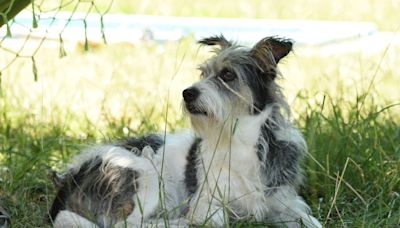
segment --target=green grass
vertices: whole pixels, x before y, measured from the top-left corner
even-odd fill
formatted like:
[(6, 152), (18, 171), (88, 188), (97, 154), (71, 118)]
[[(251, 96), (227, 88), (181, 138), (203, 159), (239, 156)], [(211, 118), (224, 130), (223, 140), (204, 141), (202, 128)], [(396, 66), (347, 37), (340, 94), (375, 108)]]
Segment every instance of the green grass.
[[(189, 126), (188, 120), (180, 112), (181, 91), (197, 79), (196, 65), (210, 55), (206, 50), (198, 49), (190, 37), (180, 42), (160, 44), (149, 42), (92, 47), (89, 52), (83, 52), (81, 47), (67, 49), (67, 56), (59, 60), (57, 50), (43, 47), (35, 57), (37, 63), (38, 81), (34, 81), (30, 59), (20, 58), (1, 74), (2, 82), (0, 100), (0, 202), (12, 216), (12, 222), (15, 227), (47, 227), (45, 218), (55, 192), (49, 177), (49, 169), (61, 170), (72, 156), (88, 145), (111, 140), (116, 138), (163, 131), (166, 122), (167, 131), (176, 131)], [(328, 227), (397, 227), (400, 223), (400, 101), (398, 72), (399, 46), (390, 46), (387, 51), (370, 54), (359, 52), (329, 56), (318, 55), (318, 48), (308, 48), (298, 49), (283, 62), (281, 69), (284, 79), (279, 80), (293, 110), (294, 118), (304, 134), (309, 148), (309, 153), (304, 162), (307, 183), (301, 192), (312, 207), (314, 215)], [(209, 1), (186, 2), (176, 7), (178, 1), (133, 1), (121, 0), (115, 2), (110, 11), (119, 12), (187, 16), (206, 16), (354, 20), (375, 21), (381, 29), (395, 31), (399, 25), (397, 13), (400, 6), (395, 0), (385, 4), (380, 1), (322, 1), (310, 0), (305, 2), (271, 1), (241, 1), (236, 4), (226, 1), (213, 2), (211, 7)], [(258, 226), (262, 227), (267, 224), (248, 221), (239, 221), (232, 224), (238, 227)], [(97, 2), (102, 12), (107, 8), (108, 1)], [(0, 62), (12, 57), (0, 52)], [(82, 1), (80, 12), (91, 2)]]

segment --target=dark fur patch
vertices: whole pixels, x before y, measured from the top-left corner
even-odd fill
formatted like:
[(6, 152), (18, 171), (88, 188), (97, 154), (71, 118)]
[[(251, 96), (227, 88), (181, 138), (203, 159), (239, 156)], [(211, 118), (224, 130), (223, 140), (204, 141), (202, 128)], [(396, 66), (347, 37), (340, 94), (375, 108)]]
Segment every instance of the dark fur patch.
[[(272, 74), (276, 74), (276, 72), (263, 72), (255, 65), (248, 64), (242, 66), (243, 71), (244, 70), (246, 78), (245, 81), (251, 90), (252, 91), (253, 101), (254, 110), (251, 112), (256, 114), (263, 110), (267, 104), (270, 104), (276, 102), (275, 97), (275, 92), (274, 83), (272, 79), (277, 75), (273, 76)], [(267, 73), (269, 75), (264, 75)]]
[[(268, 144), (268, 148), (264, 148), (264, 147), (260, 142), (258, 145), (258, 151), (257, 151), (260, 161), (264, 162), (263, 166), (263, 175), (265, 178), (265, 184), (272, 190), (277, 187), (287, 185), (291, 185), (297, 187), (296, 182), (299, 176), (300, 172), (299, 161), (301, 154), (301, 148), (297, 145), (293, 143), (288, 141), (278, 140), (273, 133), (273, 129), (276, 130), (277, 126), (267, 121), (265, 125), (262, 127), (261, 132), (260, 138), (263, 138)], [(265, 160), (262, 158), (266, 156)]]
[(138, 172), (129, 168), (121, 167), (110, 164), (105, 164), (99, 156), (83, 163), (80, 168), (67, 174), (57, 195), (50, 211), (50, 215), (53, 222), (60, 210), (67, 209), (87, 218), (93, 221), (102, 227), (111, 224), (103, 224), (104, 220), (101, 218), (104, 216), (108, 217), (110, 223), (123, 219), (133, 211), (134, 207), (133, 196), (137, 191), (139, 186), (137, 180), (139, 176)]
[[(117, 146), (120, 146), (130, 151), (135, 152), (136, 155), (141, 156), (141, 153), (144, 147), (149, 146), (156, 152), (164, 143), (164, 142), (161, 136), (156, 134), (151, 134), (146, 136), (140, 137), (134, 137), (128, 138), (118, 143), (117, 142)], [(136, 148), (139, 150), (134, 150)]]
[(198, 187), (197, 172), (197, 165), (199, 150), (201, 148), (199, 148), (201, 140), (200, 138), (197, 138), (193, 143), (190, 149), (186, 158), (187, 162), (185, 170), (185, 176), (184, 180), (186, 187), (187, 190), (190, 195), (194, 194)]
[(205, 38), (201, 40), (198, 41), (199, 44), (206, 45), (219, 45), (221, 49), (223, 49), (231, 46), (232, 44), (222, 35), (218, 36), (216, 36)]
[(49, 214), (53, 222), (59, 212), (66, 209), (66, 203), (68, 199), (78, 186), (80, 186), (86, 173), (87, 173), (94, 169), (98, 169), (102, 163), (101, 158), (95, 157), (93, 160), (87, 161), (83, 163), (78, 171), (74, 175), (70, 173), (66, 174), (64, 180), (60, 183), (60, 187), (54, 200), (51, 208)]
[[(289, 53), (292, 49), (293, 41), (289, 39), (285, 39), (277, 37), (266, 37), (258, 42), (251, 51), (252, 56), (257, 60), (262, 69), (266, 69), (270, 68), (268, 66), (272, 63), (276, 64)], [(270, 62), (271, 56), (274, 60), (274, 62)]]

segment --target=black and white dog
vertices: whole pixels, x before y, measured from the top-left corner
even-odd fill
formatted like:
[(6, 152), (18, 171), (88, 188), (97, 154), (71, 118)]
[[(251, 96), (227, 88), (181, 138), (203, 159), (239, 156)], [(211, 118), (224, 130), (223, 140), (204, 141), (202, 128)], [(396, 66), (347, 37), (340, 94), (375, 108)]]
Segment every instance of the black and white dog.
[(138, 138), (132, 138), (110, 145), (103, 145), (89, 149), (77, 157), (65, 174), (57, 175), (56, 182), (60, 188), (49, 213), (55, 227), (105, 227), (170, 226), (207, 225), (219, 227), (229, 223), (230, 219), (249, 218), (259, 221), (266, 221), (290, 227), (321, 227), (320, 223), (310, 215), (309, 207), (295, 191), (302, 181), (302, 173), (299, 163), (307, 148), (301, 133), (289, 122), (290, 110), (275, 80), (278, 74), (277, 63), (292, 50), (292, 41), (271, 37), (265, 38), (249, 49), (228, 41), (222, 35), (201, 40), (199, 44), (216, 46), (215, 55), (200, 66), (201, 80), (183, 91), (184, 107), (191, 120), (194, 131), (188, 131), (177, 134), (157, 135), (150, 135)]

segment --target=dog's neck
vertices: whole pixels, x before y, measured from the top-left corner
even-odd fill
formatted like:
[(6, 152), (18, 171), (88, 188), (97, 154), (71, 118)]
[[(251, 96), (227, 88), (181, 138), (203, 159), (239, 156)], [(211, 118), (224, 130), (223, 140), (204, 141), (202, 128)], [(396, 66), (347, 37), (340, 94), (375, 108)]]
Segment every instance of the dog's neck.
[[(256, 148), (262, 127), (270, 116), (272, 112), (271, 109), (266, 109), (256, 115), (244, 115), (237, 117), (228, 119), (222, 123), (214, 123), (208, 122), (197, 126), (197, 132), (202, 139), (202, 153), (221, 153), (217, 151), (223, 151), (231, 153), (238, 157), (247, 156), (248, 153)], [(241, 147), (241, 151), (237, 149)]]

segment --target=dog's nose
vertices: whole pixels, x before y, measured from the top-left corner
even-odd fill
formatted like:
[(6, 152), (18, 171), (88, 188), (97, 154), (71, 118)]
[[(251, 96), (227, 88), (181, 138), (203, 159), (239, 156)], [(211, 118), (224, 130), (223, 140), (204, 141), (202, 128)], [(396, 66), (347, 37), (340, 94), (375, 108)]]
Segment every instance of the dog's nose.
[(197, 88), (193, 87), (191, 87), (189, 88), (184, 90), (182, 94), (183, 94), (184, 101), (187, 103), (189, 103), (195, 100), (196, 100), (196, 99), (200, 93), (200, 92)]

